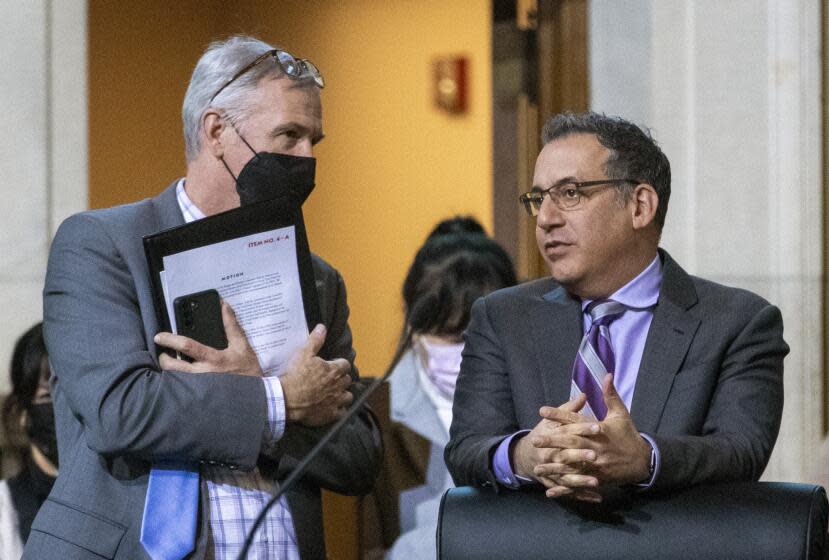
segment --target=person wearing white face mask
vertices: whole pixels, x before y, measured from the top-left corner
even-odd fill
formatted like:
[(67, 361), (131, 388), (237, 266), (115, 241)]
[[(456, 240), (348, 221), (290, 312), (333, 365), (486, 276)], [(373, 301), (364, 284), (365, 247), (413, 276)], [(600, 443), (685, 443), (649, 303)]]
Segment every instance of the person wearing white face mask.
[(393, 372), (389, 378), (391, 429), (384, 430), (386, 461), (375, 492), (378, 497), (379, 516), (386, 546), (391, 545), (384, 558), (413, 560), (432, 559), (436, 557), (435, 534), (440, 497), (452, 484), (443, 459), (443, 450), (448, 440), (452, 413), (452, 401), (463, 348), (462, 334), (469, 320), (471, 306), (476, 299), (493, 291), (517, 283), (513, 266), (507, 254), (496, 242), (485, 235), (481, 226), (472, 218), (455, 217), (442, 222), (435, 228), (417, 254), (408, 272), (403, 288), (406, 318), (397, 351), (391, 365)]
[(419, 385), (434, 407), (441, 424), (448, 433), (452, 416), (452, 400), (460, 367), (463, 343), (442, 337), (423, 334), (413, 334), (413, 349), (416, 354), (417, 369)]

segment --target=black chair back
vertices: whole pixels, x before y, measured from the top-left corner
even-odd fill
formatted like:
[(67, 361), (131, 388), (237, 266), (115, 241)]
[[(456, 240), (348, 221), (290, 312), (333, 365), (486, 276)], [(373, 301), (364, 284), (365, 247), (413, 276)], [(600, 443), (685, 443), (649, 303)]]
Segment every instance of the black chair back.
[(759, 482), (722, 484), (696, 487), (664, 495), (621, 494), (598, 505), (546, 498), (538, 488), (522, 491), (494, 491), (465, 487), (450, 489), (444, 496), (441, 504), (437, 534), (438, 560), (556, 559), (605, 560), (625, 558), (635, 559), (705, 560), (709, 559), (748, 560), (768, 559), (781, 560), (822, 559), (827, 557), (827, 498), (823, 487), (804, 484)]

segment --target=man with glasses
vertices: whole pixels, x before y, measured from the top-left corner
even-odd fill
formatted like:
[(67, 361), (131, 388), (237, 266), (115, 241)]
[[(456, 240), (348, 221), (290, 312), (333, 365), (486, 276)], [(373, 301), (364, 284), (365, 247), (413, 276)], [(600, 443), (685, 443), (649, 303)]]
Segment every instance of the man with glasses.
[[(220, 351), (170, 333), (159, 333), (141, 237), (240, 206), (242, 171), (252, 165), (278, 186), (282, 167), (262, 166), (275, 158), (291, 169), (309, 170), (313, 148), (323, 137), (320, 91), (325, 82), (315, 65), (248, 36), (211, 44), (196, 66), (182, 106), (188, 172), (156, 197), (129, 205), (72, 216), (62, 225), (53, 242), (44, 293), (45, 333), (55, 374), (54, 397), (62, 466), (59, 480), (34, 523), (24, 557), (38, 560), (71, 558), (236, 559), (258, 514), (284, 478), (352, 401), (351, 384), (357, 377), (343, 279), (332, 267), (313, 255), (314, 272), (323, 322), (312, 331), (305, 346), (292, 358), (283, 377), (265, 377), (229, 305), (221, 307), (229, 347)], [(272, 508), (253, 538), (250, 557), (273, 559), (324, 559), (320, 487), (351, 495), (369, 491), (380, 464), (379, 432), (369, 412), (362, 410), (331, 440), (298, 483)], [(190, 356), (192, 363), (175, 358), (176, 351)]]
[(606, 487), (666, 490), (712, 481), (757, 480), (766, 466), (779, 430), (783, 400), (783, 360), (788, 351), (779, 310), (754, 294), (689, 276), (659, 245), (670, 193), (670, 163), (648, 133), (625, 120), (592, 113), (553, 116), (543, 128), (543, 149), (536, 162), (533, 190), (519, 197), (528, 213), (535, 218), (538, 247), (551, 272), (549, 277), (494, 293), (478, 301), (473, 308), (455, 399), (446, 460), (456, 484), (516, 488), (532, 484), (553, 498), (566, 496), (585, 501), (601, 501)]

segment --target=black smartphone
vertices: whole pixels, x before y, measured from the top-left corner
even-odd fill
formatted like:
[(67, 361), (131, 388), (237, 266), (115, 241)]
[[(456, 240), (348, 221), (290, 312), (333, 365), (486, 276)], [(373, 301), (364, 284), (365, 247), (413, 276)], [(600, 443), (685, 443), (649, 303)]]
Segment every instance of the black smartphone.
[[(220, 297), (215, 288), (178, 297), (174, 301), (174, 309), (178, 334), (191, 338), (205, 345), (218, 349), (224, 349), (228, 346), (222, 319)], [(180, 358), (188, 361), (192, 361), (191, 357), (180, 353)]]

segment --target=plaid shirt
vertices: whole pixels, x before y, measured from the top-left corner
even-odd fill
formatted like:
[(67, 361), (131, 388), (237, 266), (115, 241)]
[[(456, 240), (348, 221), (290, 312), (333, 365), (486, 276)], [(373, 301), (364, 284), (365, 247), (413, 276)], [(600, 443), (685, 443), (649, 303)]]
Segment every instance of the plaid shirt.
[[(224, 467), (203, 465), (201, 469), (202, 480), (206, 483), (210, 506), (208, 543), (213, 548), (207, 552), (206, 560), (236, 560), (246, 537), (260, 511), (273, 495), (277, 483), (264, 479), (257, 468), (250, 472), (242, 472)], [(257, 532), (247, 557), (253, 560), (300, 560), (290, 509), (284, 496), (269, 512), (266, 519)], [(285, 404), (281, 385), (277, 377), (263, 379), (268, 405), (268, 420), (264, 430), (263, 445), (275, 442), (283, 435), (285, 428)], [(189, 198), (184, 189), (184, 180), (180, 180), (176, 188), (177, 199), (186, 223), (206, 217)]]

